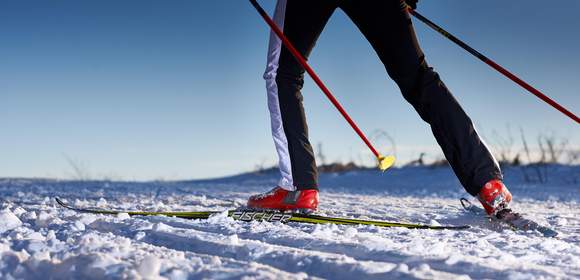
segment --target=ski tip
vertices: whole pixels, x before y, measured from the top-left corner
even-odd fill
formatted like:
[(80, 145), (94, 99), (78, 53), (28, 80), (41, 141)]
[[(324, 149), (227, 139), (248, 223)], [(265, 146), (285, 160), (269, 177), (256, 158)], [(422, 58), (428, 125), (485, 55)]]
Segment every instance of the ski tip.
[(72, 209), (71, 206), (70, 206), (66, 203), (62, 201), (59, 197), (55, 197), (55, 199), (58, 205), (65, 208)]
[(63, 206), (64, 206), (67, 204), (63, 202), (59, 197), (55, 197), (56, 202), (60, 205)]

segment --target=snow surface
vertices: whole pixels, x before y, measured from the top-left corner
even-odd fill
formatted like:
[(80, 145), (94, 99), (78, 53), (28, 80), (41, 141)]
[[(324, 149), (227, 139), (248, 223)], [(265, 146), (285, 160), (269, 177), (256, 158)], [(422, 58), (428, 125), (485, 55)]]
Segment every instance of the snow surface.
[(107, 207), (130, 210), (228, 210), (243, 205), (250, 194), (269, 190), (277, 181), (277, 174), (248, 174), (219, 179), (172, 182), (144, 182), (64, 181), (40, 179), (0, 179), (0, 279), (120, 279), (233, 279), (246, 278), (269, 279), (302, 279), (319, 278), (342, 279), (483, 279), (580, 279), (580, 166), (551, 166), (548, 170), (548, 184), (524, 183), (521, 170), (514, 168), (506, 169), (506, 183), (514, 195), (513, 209), (525, 212), (531, 218), (560, 232), (559, 238), (545, 238), (535, 232), (517, 232), (485, 222), (484, 218), (462, 210), (458, 199), (466, 194), (448, 168), (411, 168), (393, 169), (386, 172), (364, 171), (321, 175), (321, 209), (322, 214), (447, 225), (471, 224), (473, 228), (461, 231), (437, 231), (367, 226), (350, 226), (236, 222), (221, 213), (207, 220), (185, 220), (168, 217), (130, 217), (125, 213), (109, 216), (78, 213), (58, 207), (52, 197), (58, 196), (77, 206)]

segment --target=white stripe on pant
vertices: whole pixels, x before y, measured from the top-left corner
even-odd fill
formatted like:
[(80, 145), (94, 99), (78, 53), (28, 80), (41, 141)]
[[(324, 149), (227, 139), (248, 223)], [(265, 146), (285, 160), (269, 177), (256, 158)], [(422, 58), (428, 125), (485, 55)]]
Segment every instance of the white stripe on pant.
[[(293, 191), (296, 189), (293, 183), (291, 164), (288, 146), (288, 142), (284, 131), (278, 96), (278, 88), (276, 82), (276, 76), (280, 54), (282, 46), (281, 40), (277, 37), (275, 33), (271, 31), (269, 42), (267, 61), (267, 66), (263, 77), (266, 81), (266, 85), (268, 102), (268, 106), (270, 114), (272, 135), (279, 159), (279, 168), (281, 175), (278, 185), (286, 190)], [(273, 19), (279, 28), (283, 30), (286, 5), (286, 0), (278, 0)]]

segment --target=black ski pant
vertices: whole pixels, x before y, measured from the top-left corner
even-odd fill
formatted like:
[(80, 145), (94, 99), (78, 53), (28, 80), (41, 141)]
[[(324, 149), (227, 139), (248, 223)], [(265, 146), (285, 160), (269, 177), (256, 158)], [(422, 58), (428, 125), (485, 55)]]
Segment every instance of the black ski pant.
[[(477, 133), (470, 119), (433, 69), (427, 63), (418, 43), (409, 14), (401, 8), (400, 2), (396, 0), (287, 0), (284, 9), (283, 32), (304, 57), (308, 57), (325, 25), (336, 8), (341, 8), (354, 23), (370, 43), (384, 65), (389, 76), (396, 82), (404, 97), (414, 108), (422, 119), (430, 125), (432, 131), (446, 158), (465, 189), (472, 195), (477, 195), (485, 183), (492, 179), (503, 179), (497, 162)], [(303, 86), (304, 69), (286, 48), (282, 47), (280, 52), (276, 77), (278, 100), (291, 163), (291, 171), (294, 186), (298, 189), (318, 188), (315, 158), (312, 147), (308, 139), (308, 130), (302, 102), (301, 90)]]

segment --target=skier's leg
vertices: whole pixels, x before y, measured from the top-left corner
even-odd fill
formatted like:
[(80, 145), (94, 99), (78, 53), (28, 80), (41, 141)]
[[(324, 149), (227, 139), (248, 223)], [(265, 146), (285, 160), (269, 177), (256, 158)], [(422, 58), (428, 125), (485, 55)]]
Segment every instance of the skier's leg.
[(429, 124), (438, 143), (441, 147), (448, 161), (464, 187), (471, 194), (476, 196), (487, 182), (494, 179), (501, 179), (502, 175), (498, 164), (484, 143), (478, 135), (470, 119), (453, 96), (440, 79), (438, 75), (426, 62), (415, 35), (411, 20), (407, 12), (402, 10), (398, 1), (380, 1), (348, 0), (343, 2), (341, 7), (357, 26), (369, 41), (384, 64), (389, 75), (398, 85), (407, 101), (414, 107), (424, 121)]
[[(304, 69), (285, 48), (278, 37), (272, 32), (270, 38), (267, 67), (264, 77), (266, 81), (268, 96), (268, 102), (271, 118), (272, 133), (278, 154), (279, 160), (279, 166), (282, 176), (279, 186), (287, 190), (317, 189), (318, 185), (316, 165), (313, 150), (308, 138), (307, 126), (302, 101), (301, 89), (303, 84)], [(304, 57), (308, 56), (321, 32), (336, 6), (333, 1), (279, 0), (277, 4), (274, 20), (297, 49)]]
[[(277, 185), (287, 190), (291, 190), (294, 188), (293, 184), (287, 140), (282, 123), (278, 94), (278, 87), (276, 81), (276, 75), (278, 68), (278, 63), (282, 46), (281, 40), (276, 35), (273, 31), (271, 31), (267, 56), (267, 64), (265, 72), (263, 76), (266, 82), (268, 105), (270, 115), (272, 135), (278, 156), (279, 162), (279, 169), (281, 174), (281, 178)], [(286, 0), (278, 0), (276, 6), (273, 18), (277, 26), (283, 29), (286, 10)]]

